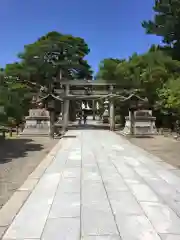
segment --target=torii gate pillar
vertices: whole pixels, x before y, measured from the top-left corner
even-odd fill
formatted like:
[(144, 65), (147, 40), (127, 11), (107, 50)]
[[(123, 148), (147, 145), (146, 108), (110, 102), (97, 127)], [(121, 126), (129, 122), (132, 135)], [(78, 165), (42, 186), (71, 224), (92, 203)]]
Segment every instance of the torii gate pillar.
[[(114, 131), (115, 129), (115, 112), (114, 103), (114, 99), (110, 99), (110, 107), (109, 105), (110, 109), (110, 117), (109, 121), (110, 125), (110, 131)], [(111, 84), (110, 89), (111, 93), (113, 93), (113, 87)]]
[[(64, 100), (63, 113), (63, 130), (62, 128), (63, 133), (65, 132), (68, 126), (69, 118), (69, 100), (67, 99)], [(65, 85), (65, 95), (66, 97), (69, 93), (69, 85)]]
[(93, 116), (93, 120), (95, 120), (95, 110), (96, 112), (95, 100), (92, 100), (92, 106)]
[(109, 123), (110, 121), (110, 130), (113, 131), (115, 130), (115, 113), (114, 104), (114, 100), (110, 100), (110, 118)]

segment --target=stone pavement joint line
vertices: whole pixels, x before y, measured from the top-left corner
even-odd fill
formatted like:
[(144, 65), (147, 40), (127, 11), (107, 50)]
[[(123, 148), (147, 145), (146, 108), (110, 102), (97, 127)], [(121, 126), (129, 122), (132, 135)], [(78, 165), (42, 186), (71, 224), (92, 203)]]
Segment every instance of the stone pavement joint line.
[[(2, 240), (24, 240), (36, 239), (47, 240), (126, 240), (180, 240), (180, 178), (172, 172), (176, 170), (158, 158), (149, 154), (135, 146), (125, 139), (109, 131), (97, 130), (71, 130), (66, 134), (66, 138), (62, 139), (63, 147), (59, 148), (54, 158), (44, 171), (29, 197), (9, 227)], [(21, 189), (26, 189), (28, 185), (24, 185)], [(33, 186), (33, 181), (28, 184)]]

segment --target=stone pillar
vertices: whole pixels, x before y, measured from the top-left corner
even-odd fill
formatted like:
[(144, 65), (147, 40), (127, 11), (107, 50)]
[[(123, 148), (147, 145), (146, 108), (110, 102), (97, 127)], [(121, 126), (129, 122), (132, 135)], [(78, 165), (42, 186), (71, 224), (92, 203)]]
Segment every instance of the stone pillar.
[(54, 138), (54, 134), (55, 130), (54, 128), (55, 120), (55, 111), (51, 110), (49, 114), (50, 114), (50, 130), (49, 134), (50, 138)]
[(64, 101), (62, 101), (61, 104), (61, 114), (60, 114), (62, 118), (63, 121), (63, 119), (64, 115), (63, 117), (64, 113), (63, 115), (64, 111)]
[[(109, 105), (110, 109), (110, 120), (109, 118), (110, 126), (110, 130), (113, 131), (115, 130), (115, 114), (114, 103), (114, 99), (110, 99), (110, 107)], [(113, 85), (111, 85), (110, 88), (110, 93), (113, 93)]]
[[(55, 125), (55, 100), (53, 99), (49, 99), (48, 103), (49, 115), (49, 122), (50, 120), (49, 125), (50, 123), (49, 128), (49, 134), (50, 138), (54, 138), (55, 128), (54, 123)], [(36, 122), (38, 122), (38, 119), (36, 119)]]
[(110, 130), (113, 131), (115, 130), (115, 113), (114, 104), (114, 100), (111, 99), (110, 102)]
[[(64, 100), (63, 113), (63, 129), (62, 129), (64, 133), (66, 130), (67, 130), (69, 118), (69, 100), (67, 99)], [(69, 93), (69, 85), (65, 85), (65, 95), (66, 97)]]
[(96, 112), (94, 111), (96, 111), (95, 100), (92, 100), (92, 106), (93, 116), (93, 120), (95, 120), (95, 116)]
[(129, 113), (130, 127), (130, 134), (133, 135), (134, 135), (134, 129), (135, 119), (134, 114), (134, 110), (130, 110)]

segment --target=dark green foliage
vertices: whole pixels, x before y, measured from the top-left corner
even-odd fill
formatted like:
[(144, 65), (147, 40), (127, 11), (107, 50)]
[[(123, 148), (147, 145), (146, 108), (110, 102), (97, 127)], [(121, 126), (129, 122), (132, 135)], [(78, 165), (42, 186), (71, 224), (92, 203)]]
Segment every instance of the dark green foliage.
[(178, 0), (155, 0), (155, 3), (153, 9), (155, 13), (154, 18), (153, 20), (145, 21), (142, 24), (148, 34), (154, 34), (158, 36), (162, 37), (163, 42), (165, 45), (165, 49), (169, 51), (167, 52), (172, 55), (173, 58), (180, 60), (180, 1)]
[(33, 94), (39, 94), (40, 89), (44, 88), (48, 88), (53, 84), (63, 78), (68, 79), (92, 79), (92, 70), (88, 63), (84, 58), (90, 51), (84, 39), (70, 35), (66, 35), (56, 32), (50, 32), (43, 36), (33, 43), (24, 46), (24, 51), (18, 54), (19, 62), (6, 65), (5, 69), (0, 69), (0, 105), (4, 106), (5, 114), (1, 114), (0, 119), (1, 123), (8, 124), (14, 123), (19, 124), (27, 114), (30, 106)]

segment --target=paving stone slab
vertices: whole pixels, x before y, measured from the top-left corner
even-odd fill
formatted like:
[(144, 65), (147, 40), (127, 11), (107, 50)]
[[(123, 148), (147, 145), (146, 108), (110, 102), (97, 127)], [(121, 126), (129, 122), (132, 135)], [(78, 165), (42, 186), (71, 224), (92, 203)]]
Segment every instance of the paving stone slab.
[(17, 239), (36, 238), (40, 238), (51, 206), (53, 201), (54, 196), (60, 179), (60, 174), (45, 174), (41, 179), (25, 204), (19, 213), (16, 217), (11, 225), (5, 234), (4, 239)]
[(180, 177), (180, 170), (178, 169), (172, 169), (171, 172), (177, 176)]
[(81, 161), (81, 151), (71, 151), (69, 155), (68, 156), (68, 160), (75, 161)]
[(54, 159), (46, 170), (46, 173), (61, 173), (63, 171), (67, 160), (68, 152), (65, 152), (60, 150), (60, 153), (62, 153), (54, 158)]
[(58, 219), (48, 219), (48, 220), (45, 227), (41, 240), (58, 240), (62, 239), (71, 240), (79, 240), (80, 238), (80, 218), (60, 218)]
[(117, 175), (118, 173), (118, 172), (115, 166), (110, 162), (105, 162), (107, 161), (100, 162), (97, 160), (99, 168), (102, 174), (104, 173), (104, 175), (108, 175), (106, 174), (111, 175), (109, 174)]
[(70, 160), (67, 160), (66, 164), (66, 168), (70, 168), (79, 167), (77, 168), (81, 167), (81, 160), (74, 161)]
[(0, 225), (1, 227), (6, 226), (8, 226), (12, 221), (23, 205), (24, 203), (27, 199), (29, 195), (29, 192), (27, 191), (16, 191), (6, 204), (4, 205), (0, 211)]
[(57, 192), (57, 193), (54, 199), (49, 216), (49, 218), (53, 218), (68, 217), (80, 217), (80, 194), (78, 193), (67, 193)]
[(110, 191), (108, 194), (108, 197), (112, 207), (113, 211), (114, 214), (117, 215), (122, 214), (126, 215), (131, 214), (142, 215), (143, 213), (142, 209), (131, 192), (114, 192)]
[(128, 184), (129, 187), (134, 195), (138, 201), (143, 201), (156, 202), (160, 201), (159, 197), (158, 196), (155, 192), (152, 191), (150, 187), (144, 184)]
[(80, 178), (64, 178), (62, 177), (59, 184), (57, 192), (58, 190), (58, 192), (71, 193), (79, 193), (80, 191)]
[(161, 240), (161, 239), (155, 231), (149, 220), (148, 220), (146, 216), (142, 215), (141, 216), (135, 215), (122, 215), (124, 216), (118, 215), (120, 216), (116, 216), (116, 220), (121, 236), (122, 239), (125, 240), (146, 240), (144, 239), (151, 240)]
[(90, 211), (92, 210), (102, 212), (108, 213), (112, 213), (111, 210), (110, 204), (109, 203), (107, 198), (106, 200), (100, 201), (96, 201), (92, 202), (82, 203), (81, 209), (82, 213), (84, 211)]
[(179, 190), (180, 190), (180, 178), (174, 174), (170, 171), (166, 170), (159, 170), (158, 169), (157, 174), (168, 183), (174, 186), (175, 187)]
[(176, 235), (166, 234), (160, 234), (161, 239), (164, 240), (180, 240), (180, 235)]
[(64, 169), (63, 173), (63, 177), (66, 178), (80, 178), (80, 168), (67, 168), (69, 169)]
[(117, 235), (118, 233), (115, 222), (113, 217), (112, 212), (108, 211), (97, 210), (91, 205), (93, 207), (86, 206), (82, 208), (82, 213), (81, 217), (82, 225), (82, 236), (97, 235)]
[(180, 192), (174, 188), (169, 184), (162, 180), (158, 181), (148, 181), (148, 183), (151, 187), (160, 197), (164, 202), (176, 212), (179, 217), (180, 215)]
[(85, 166), (83, 166), (83, 172), (84, 174), (90, 172), (99, 172), (99, 170), (96, 162), (94, 163), (90, 163), (89, 165)]
[(149, 170), (147, 167), (141, 167), (143, 166), (134, 168), (137, 174), (141, 177), (146, 180), (161, 180), (160, 176), (159, 178), (158, 175)]
[(177, 168), (167, 163), (162, 161), (163, 162), (160, 162), (156, 165), (158, 165), (162, 168), (161, 169), (165, 168), (163, 169), (172, 170), (177, 170)]
[(82, 176), (82, 181), (89, 181), (87, 180), (92, 181), (97, 181), (95, 182), (99, 181), (103, 181), (101, 179), (101, 175), (100, 177), (99, 173), (89, 172), (84, 173), (83, 171)]
[(137, 181), (135, 182), (140, 183), (142, 182), (142, 178), (130, 167), (125, 165), (126, 164), (116, 164), (116, 162), (113, 164), (118, 167), (117, 168), (117, 169), (121, 176), (126, 180), (126, 179), (128, 180)]
[(83, 182), (82, 185), (82, 203), (92, 202), (96, 201), (100, 201), (107, 200), (107, 197), (103, 184), (99, 182), (93, 183), (89, 181), (87, 182)]
[(103, 178), (103, 182), (106, 190), (107, 192), (116, 191), (127, 191), (128, 189), (128, 188), (122, 178), (120, 176), (118, 177), (112, 177), (108, 179), (104, 178), (106, 179)]
[(30, 175), (29, 178), (37, 178), (39, 179), (43, 174), (53, 160), (58, 151), (62, 146), (62, 144), (60, 140), (55, 146), (45, 158), (38, 166)]
[(137, 167), (137, 168), (141, 168), (143, 166), (141, 162), (137, 159), (136, 159), (133, 157), (127, 156), (122, 157), (124, 158), (124, 162), (126, 162), (126, 164), (134, 168)]
[(164, 199), (169, 198), (171, 198), (175, 200), (176, 201), (180, 201), (180, 191), (179, 191), (176, 189), (174, 187), (163, 180), (148, 180), (147, 183), (156, 193)]
[(81, 238), (81, 240), (121, 240), (120, 236), (89, 236)]
[(152, 223), (157, 232), (160, 233), (180, 234), (180, 219), (171, 208), (166, 205), (161, 203), (149, 202), (140, 202), (141, 205), (146, 214)]

